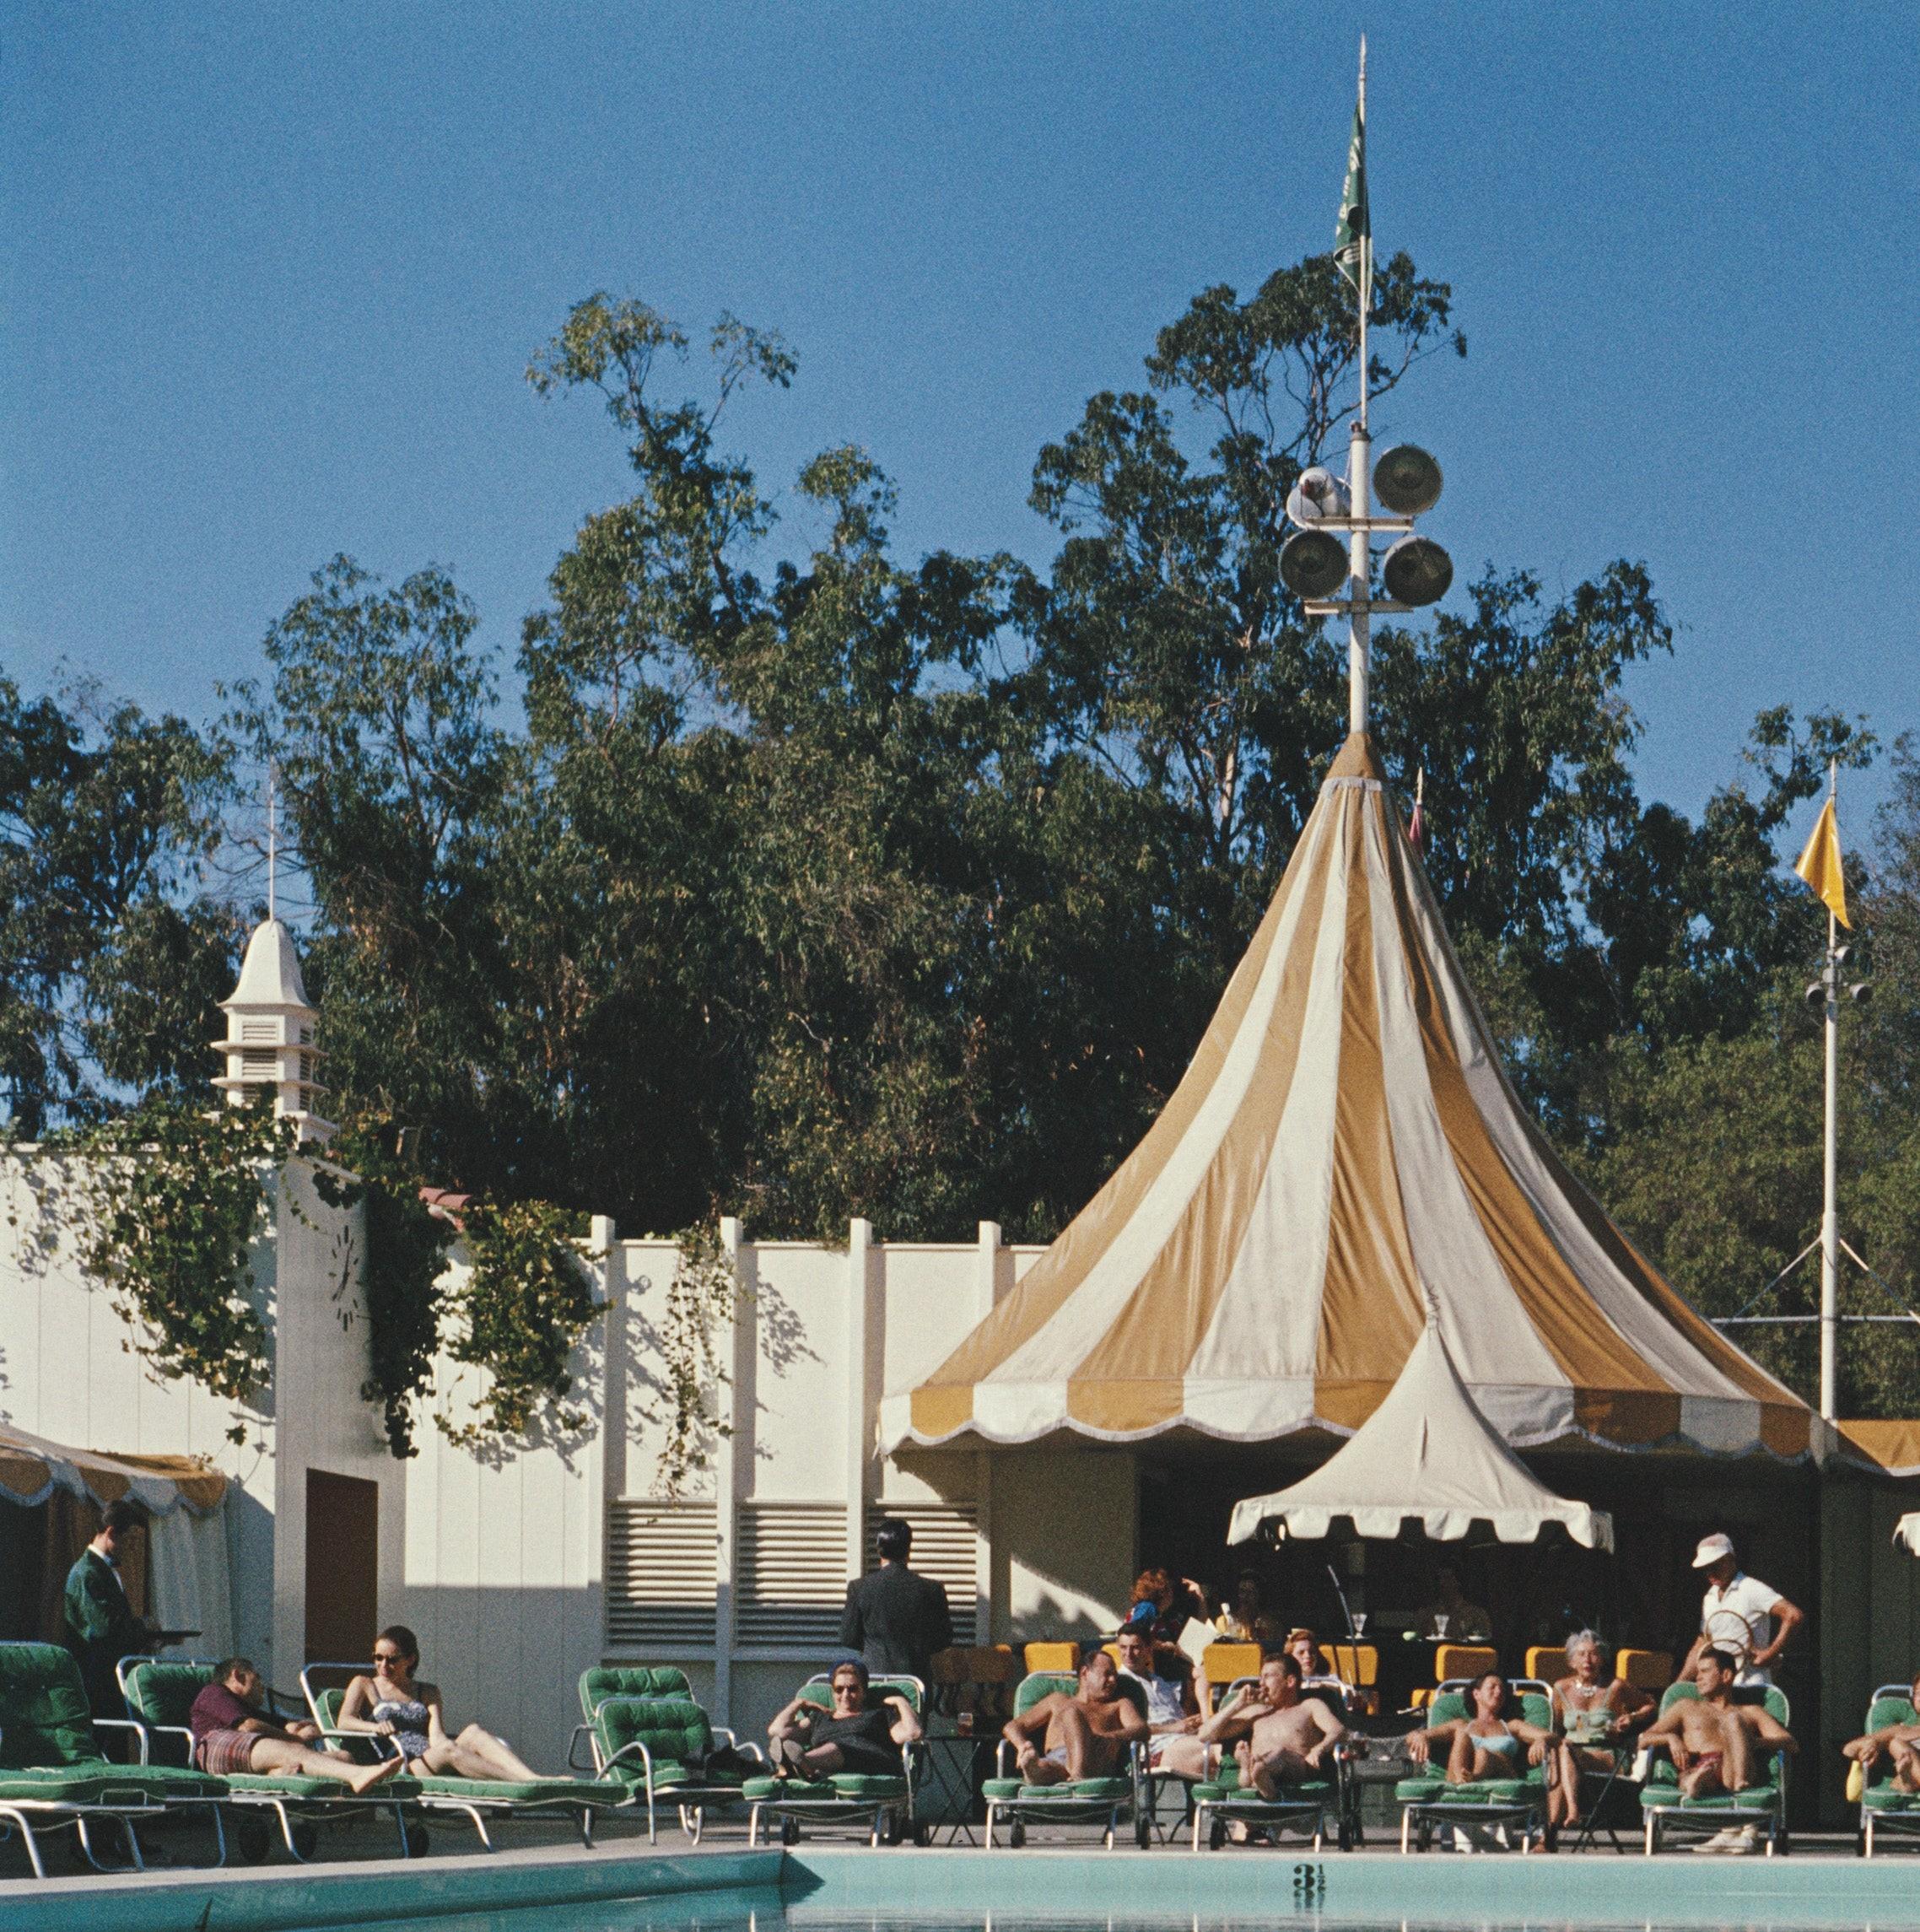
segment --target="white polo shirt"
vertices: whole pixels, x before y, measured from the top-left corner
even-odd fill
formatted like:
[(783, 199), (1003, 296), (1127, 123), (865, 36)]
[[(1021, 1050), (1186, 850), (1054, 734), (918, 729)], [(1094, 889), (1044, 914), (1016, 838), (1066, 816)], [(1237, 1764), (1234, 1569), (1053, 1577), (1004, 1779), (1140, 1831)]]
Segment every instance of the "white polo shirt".
[[(1774, 1632), (1773, 1609), (1783, 1600), (1781, 1592), (1739, 1570), (1725, 1587), (1710, 1584), (1703, 1600), (1701, 1627), (1704, 1634), (1716, 1612), (1730, 1611), (1742, 1617), (1749, 1629), (1749, 1653), (1758, 1653), (1772, 1643)], [(1743, 1686), (1772, 1685), (1771, 1671), (1750, 1666), (1736, 1674), (1735, 1684)]]

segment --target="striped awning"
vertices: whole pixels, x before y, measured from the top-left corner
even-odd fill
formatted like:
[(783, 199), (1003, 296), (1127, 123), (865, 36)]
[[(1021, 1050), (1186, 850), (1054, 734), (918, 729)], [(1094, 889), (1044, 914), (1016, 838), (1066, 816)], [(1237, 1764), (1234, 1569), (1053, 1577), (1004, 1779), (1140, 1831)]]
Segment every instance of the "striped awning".
[(201, 1514), (219, 1508), (228, 1483), (224, 1474), (191, 1456), (97, 1452), (63, 1445), (0, 1423), (0, 1501), (31, 1507), (46, 1500), (57, 1487), (101, 1506), (130, 1497), (154, 1514), (165, 1514), (183, 1504)]
[(1249, 1443), (1316, 1427), (1351, 1433), (1378, 1407), (1400, 1375), (1432, 1308), (1449, 1352), (1480, 1412), (1515, 1446), (1575, 1438), (1628, 1449), (1678, 1444), (1718, 1452), (1808, 1453), (1819, 1426), (1805, 1405), (1718, 1334), (1638, 1255), (1554, 1154), (1508, 1084), (1367, 740), (1356, 735), (1336, 759), (1269, 911), (1175, 1093), (1146, 1138), (1013, 1291), (929, 1379), (882, 1405), (882, 1444), (1030, 1441), (1062, 1429), (1108, 1443), (1141, 1440), (1176, 1429)]

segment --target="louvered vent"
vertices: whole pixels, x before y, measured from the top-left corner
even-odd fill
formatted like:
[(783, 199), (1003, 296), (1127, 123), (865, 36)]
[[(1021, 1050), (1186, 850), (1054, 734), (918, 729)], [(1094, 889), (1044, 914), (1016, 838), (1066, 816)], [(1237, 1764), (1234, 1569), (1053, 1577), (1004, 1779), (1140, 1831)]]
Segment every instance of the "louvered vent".
[(243, 1042), (255, 1042), (278, 1043), (278, 1023), (272, 1019), (251, 1019), (242, 1018), (240, 1036)]
[(876, 1568), (880, 1561), (873, 1541), (879, 1525), (888, 1519), (905, 1522), (914, 1533), (908, 1565), (914, 1571), (940, 1583), (946, 1591), (957, 1647), (969, 1648), (976, 1644), (976, 1556), (979, 1541), (974, 1505), (918, 1504), (871, 1505), (866, 1516), (866, 1562), (869, 1568)]
[(243, 1077), (274, 1077), (278, 1076), (279, 1065), (277, 1053), (272, 1050), (264, 1051), (250, 1050), (241, 1055), (241, 1071)]
[(607, 1632), (609, 1648), (636, 1648), (651, 1644), (711, 1645), (715, 1638), (717, 1514), (712, 1501), (618, 1500), (610, 1504), (607, 1546)]
[(790, 1645), (815, 1649), (836, 1643), (847, 1589), (846, 1511), (839, 1503), (748, 1503), (742, 1507), (738, 1525), (736, 1641), (744, 1645)]

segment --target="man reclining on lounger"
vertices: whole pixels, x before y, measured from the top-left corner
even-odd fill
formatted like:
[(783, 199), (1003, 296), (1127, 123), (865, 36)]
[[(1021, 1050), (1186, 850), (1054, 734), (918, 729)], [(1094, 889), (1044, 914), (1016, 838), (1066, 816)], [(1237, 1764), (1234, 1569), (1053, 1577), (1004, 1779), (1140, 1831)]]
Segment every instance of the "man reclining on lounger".
[[(1869, 1775), (1883, 1757), (1890, 1760), (1890, 1784), (1893, 1789), (1911, 1794), (1920, 1793), (1920, 1723), (1892, 1724), (1850, 1740), (1842, 1748), (1845, 1755), (1859, 1762)], [(1920, 1676), (1910, 1688), (1910, 1701), (1920, 1711)]]
[(217, 1776), (245, 1773), (319, 1778), (342, 1783), (359, 1795), (395, 1775), (403, 1767), (397, 1757), (366, 1766), (313, 1747), (321, 1735), (317, 1726), (301, 1720), (281, 1722), (268, 1715), (261, 1703), (263, 1686), (254, 1665), (245, 1658), (233, 1657), (217, 1665), (214, 1681), (200, 1690), (189, 1711), (188, 1727), (194, 1739), (194, 1757), (201, 1770)]
[(1300, 1696), (1301, 1672), (1297, 1660), (1286, 1652), (1270, 1652), (1263, 1659), (1258, 1690), (1232, 1703), (1200, 1726), (1197, 1736), (1201, 1746), (1233, 1746), (1243, 1784), (1270, 1800), (1281, 1797), (1286, 1784), (1310, 1781), (1324, 1775), (1326, 1754), (1347, 1735), (1346, 1727), (1328, 1706), (1318, 1698), (1303, 1700)]
[(1105, 1650), (1096, 1650), (1080, 1663), (1076, 1692), (1071, 1696), (1058, 1691), (1039, 1700), (1022, 1716), (1010, 1719), (1002, 1734), (1016, 1747), (1017, 1768), (1025, 1784), (1037, 1786), (1119, 1775), (1131, 1745), (1147, 1735), (1147, 1724), (1137, 1705), (1118, 1693), (1118, 1670)]
[(1696, 1659), (1696, 1698), (1676, 1702), (1642, 1734), (1644, 1745), (1664, 1744), (1669, 1750), (1682, 1793), (1689, 1798), (1737, 1794), (1761, 1782), (1765, 1755), (1760, 1746), (1797, 1752), (1797, 1742), (1761, 1705), (1734, 1704), (1731, 1697), (1736, 1674), (1736, 1659), (1726, 1652), (1709, 1647)]
[(778, 1776), (825, 1780), (837, 1773), (872, 1776), (903, 1776), (903, 1747), (922, 1736), (920, 1723), (906, 1697), (896, 1694), (871, 1698), (868, 1669), (863, 1661), (849, 1659), (835, 1665), (830, 1677), (832, 1710), (826, 1711), (798, 1696), (777, 1714), (768, 1728)]
[(1122, 1676), (1137, 1685), (1146, 1697), (1150, 1767), (1170, 1775), (1197, 1781), (1205, 1776), (1206, 1748), (1196, 1738), (1202, 1722), (1192, 1668), (1184, 1654), (1170, 1646), (1156, 1648), (1143, 1626), (1131, 1622), (1123, 1627), (1116, 1640)]

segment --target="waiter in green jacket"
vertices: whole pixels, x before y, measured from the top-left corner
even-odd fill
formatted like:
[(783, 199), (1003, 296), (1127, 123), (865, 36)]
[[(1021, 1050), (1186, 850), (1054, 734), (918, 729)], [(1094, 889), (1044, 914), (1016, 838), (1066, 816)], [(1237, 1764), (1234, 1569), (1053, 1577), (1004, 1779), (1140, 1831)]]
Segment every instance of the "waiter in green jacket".
[(94, 1716), (103, 1718), (125, 1715), (115, 1668), (120, 1658), (144, 1649), (154, 1628), (133, 1611), (119, 1571), (119, 1555), (142, 1519), (135, 1506), (122, 1498), (106, 1506), (101, 1529), (68, 1571), (64, 1594), (64, 1616), (67, 1646), (77, 1659)]

